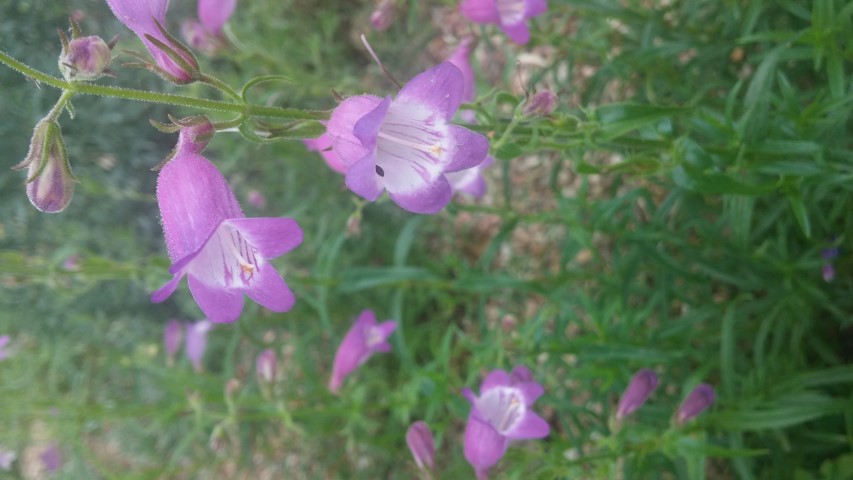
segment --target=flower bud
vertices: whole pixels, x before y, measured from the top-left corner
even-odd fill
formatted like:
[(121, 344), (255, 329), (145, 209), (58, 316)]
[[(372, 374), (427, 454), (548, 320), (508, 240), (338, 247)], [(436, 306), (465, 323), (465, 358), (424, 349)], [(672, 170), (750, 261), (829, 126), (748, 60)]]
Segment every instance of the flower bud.
[(394, 2), (393, 0), (381, 0), (374, 11), (371, 13), (370, 20), (371, 27), (376, 31), (380, 32), (388, 29), (392, 23)]
[(112, 58), (109, 45), (97, 35), (73, 39), (64, 46), (59, 58), (59, 68), (64, 78), (69, 81), (91, 81), (105, 75)]
[(259, 382), (269, 384), (274, 382), (276, 375), (277, 358), (275, 352), (271, 349), (266, 349), (257, 356), (256, 363), (256, 371)]
[(412, 424), (407, 431), (406, 436), (406, 441), (411, 452), (419, 469), (427, 468), (431, 470), (434, 466), (435, 447), (432, 434), (427, 424), (421, 420)]
[(658, 377), (651, 369), (640, 369), (632, 378), (629, 384), (620, 399), (615, 416), (617, 420), (627, 417), (644, 404), (657, 387), (658, 383)]
[(17, 170), (27, 168), (26, 192), (31, 202), (39, 211), (50, 213), (56, 213), (65, 209), (69, 204), (73, 195), (75, 179), (72, 174), (65, 147), (61, 135), (60, 125), (54, 120), (45, 119), (36, 124), (27, 157), (21, 162), (12, 168)]
[(699, 384), (686, 398), (679, 407), (676, 413), (676, 423), (682, 424), (696, 417), (713, 404), (715, 397), (714, 388), (707, 384)]
[(539, 92), (533, 95), (528, 99), (523, 111), (524, 114), (530, 116), (546, 116), (553, 112), (557, 105), (558, 101), (558, 97), (552, 92), (546, 89), (545, 91)]

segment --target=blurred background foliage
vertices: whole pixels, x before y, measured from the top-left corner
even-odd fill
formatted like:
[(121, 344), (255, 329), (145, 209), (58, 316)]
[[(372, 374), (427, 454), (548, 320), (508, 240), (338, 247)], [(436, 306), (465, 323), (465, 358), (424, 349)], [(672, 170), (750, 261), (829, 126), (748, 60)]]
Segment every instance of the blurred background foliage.
[[(413, 478), (417, 472), (403, 441), (409, 423), (425, 419), (437, 435), (439, 478), (470, 478), (460, 439), (469, 404), (458, 394), (493, 369), (527, 364), (547, 391), (536, 407), (553, 427), (549, 439), (514, 446), (494, 472), (497, 478), (853, 479), (853, 303), (850, 254), (853, 159), (851, 143), (853, 4), (839, 0), (613, 0), (549, 2), (549, 13), (534, 20), (532, 43), (518, 48), (494, 28), (472, 25), (457, 15), (455, 2), (397, 1), (395, 21), (387, 32), (369, 32), (370, 1), (241, 0), (227, 30), (233, 47), (202, 65), (236, 88), (254, 76), (282, 74), (290, 81), (260, 86), (251, 94), (256, 102), (316, 109), (334, 108), (334, 92), (388, 94), (394, 91), (357, 40), (364, 32), (389, 70), (401, 81), (444, 59), (463, 35), (476, 33), (477, 129), (494, 138), (488, 195), (481, 200), (459, 199), (436, 217), (411, 216), (386, 200), (362, 207), (334, 173), (297, 141), (258, 145), (230, 132), (217, 135), (205, 154), (225, 173), (248, 215), (294, 216), (305, 230), (305, 244), (275, 263), (297, 294), (297, 308), (286, 314), (270, 314), (248, 301), (240, 321), (212, 329), (203, 373), (194, 373), (186, 359), (168, 367), (160, 342), (167, 319), (198, 320), (201, 314), (184, 286), (166, 304), (150, 305), (147, 295), (167, 279), (167, 264), (153, 192), (156, 176), (151, 170), (173, 147), (175, 138), (150, 128), (147, 120), (199, 112), (105, 98), (75, 97), (76, 118), (61, 121), (74, 172), (81, 181), (70, 207), (60, 215), (40, 214), (27, 201), (20, 171), (0, 174), (0, 333), (12, 336), (12, 357), (0, 363), (0, 445), (20, 454), (8, 477), (42, 478), (34, 456), (48, 444), (59, 444), (64, 463), (56, 478)], [(99, 0), (14, 0), (0, 4), (0, 43), (4, 51), (46, 72), (54, 72), (59, 46), (55, 31), (78, 14), (85, 33), (120, 38), (112, 85), (216, 97), (207, 86), (172, 87), (146, 72), (118, 67), (139, 44)], [(357, 313), (366, 307), (400, 322), (392, 354), (372, 358), (334, 398), (326, 389), (335, 348)], [(0, 69), (0, 140), (10, 167), (25, 157), (32, 128), (59, 95), (4, 67)], [(663, 383), (647, 405), (617, 432), (607, 422), (633, 371), (653, 367)], [(685, 428), (670, 427), (672, 412), (690, 389), (701, 381), (715, 385), (716, 405)], [(525, 118), (507, 132), (513, 111), (526, 91), (553, 89), (560, 97), (559, 109), (547, 118)], [(267, 346), (279, 353), (280, 375), (274, 390), (265, 392), (254, 377), (254, 356)], [(172, 2), (169, 28), (194, 15), (194, 2)], [(245, 200), (250, 189), (264, 193), (268, 205), (253, 208)], [(830, 282), (821, 277), (821, 267), (831, 262), (836, 273)], [(224, 390), (228, 379), (240, 380), (230, 397)], [(821, 258), (830, 247), (840, 247), (838, 258)]]

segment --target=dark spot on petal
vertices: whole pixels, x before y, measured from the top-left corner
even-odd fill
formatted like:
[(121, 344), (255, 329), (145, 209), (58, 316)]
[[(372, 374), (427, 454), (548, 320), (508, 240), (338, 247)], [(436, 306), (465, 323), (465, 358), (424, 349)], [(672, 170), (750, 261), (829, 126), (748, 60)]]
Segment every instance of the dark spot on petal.
[(375, 168), (376, 173), (381, 177), (384, 177), (384, 171), (381, 167), (377, 165)]

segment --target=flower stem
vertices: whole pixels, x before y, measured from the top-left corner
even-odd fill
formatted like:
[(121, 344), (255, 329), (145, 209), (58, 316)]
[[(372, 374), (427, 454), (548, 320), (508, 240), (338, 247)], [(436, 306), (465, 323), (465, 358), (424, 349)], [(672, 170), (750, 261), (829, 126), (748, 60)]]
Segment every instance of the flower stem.
[[(64, 90), (72, 95), (77, 94), (83, 94), (94, 95), (193, 108), (209, 111), (228, 112), (243, 114), (248, 116), (295, 120), (327, 120), (330, 113), (322, 111), (311, 111), (253, 104), (249, 103), (245, 104), (226, 101), (204, 99), (180, 95), (76, 82), (69, 82), (37, 70), (17, 60), (0, 50), (0, 62), (36, 81), (55, 88)], [(230, 95), (236, 95), (236, 92), (224, 90)]]
[(69, 100), (73, 97), (74, 93), (68, 90), (63, 90), (62, 94), (54, 106), (47, 115), (47, 119), (52, 120), (56, 120), (59, 116)]

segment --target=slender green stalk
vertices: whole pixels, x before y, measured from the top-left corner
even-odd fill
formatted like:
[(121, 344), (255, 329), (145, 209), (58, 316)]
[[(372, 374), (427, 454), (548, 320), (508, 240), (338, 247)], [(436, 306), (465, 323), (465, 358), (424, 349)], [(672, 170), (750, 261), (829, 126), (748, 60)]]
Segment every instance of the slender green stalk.
[(295, 120), (323, 120), (328, 118), (328, 112), (318, 111), (311, 111), (253, 104), (245, 104), (226, 101), (203, 99), (187, 96), (116, 87), (66, 81), (32, 68), (0, 50), (0, 62), (40, 83), (76, 94), (85, 94), (186, 107), (210, 111), (239, 113), (248, 116)]

